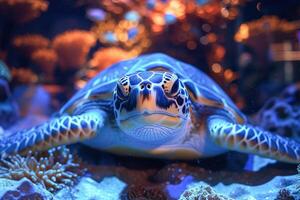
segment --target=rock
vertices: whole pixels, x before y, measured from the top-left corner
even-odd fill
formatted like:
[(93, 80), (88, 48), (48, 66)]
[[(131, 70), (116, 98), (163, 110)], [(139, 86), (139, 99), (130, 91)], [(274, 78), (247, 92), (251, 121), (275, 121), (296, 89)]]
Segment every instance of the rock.
[(105, 178), (99, 183), (92, 179), (87, 177), (83, 177), (80, 181), (75, 187), (71, 188), (66, 188), (59, 191), (55, 196), (56, 199), (71, 200), (116, 200), (120, 199), (120, 195), (122, 191), (126, 186), (126, 184), (115, 177), (107, 177)]
[(11, 200), (18, 199), (29, 200), (33, 199), (40, 200), (48, 200), (53, 199), (53, 195), (45, 189), (41, 187), (34, 184), (26, 178), (20, 179), (22, 180), (17, 181), (1, 178), (0, 179), (0, 199)]

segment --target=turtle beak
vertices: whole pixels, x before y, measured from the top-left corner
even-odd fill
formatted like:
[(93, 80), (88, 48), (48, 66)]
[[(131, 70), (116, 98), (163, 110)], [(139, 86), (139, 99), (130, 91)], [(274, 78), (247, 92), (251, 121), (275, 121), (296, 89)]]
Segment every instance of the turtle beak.
[(145, 90), (140, 92), (137, 98), (137, 103), (136, 110), (140, 112), (149, 111), (153, 111), (157, 109), (156, 106), (156, 102), (155, 93), (153, 91)]

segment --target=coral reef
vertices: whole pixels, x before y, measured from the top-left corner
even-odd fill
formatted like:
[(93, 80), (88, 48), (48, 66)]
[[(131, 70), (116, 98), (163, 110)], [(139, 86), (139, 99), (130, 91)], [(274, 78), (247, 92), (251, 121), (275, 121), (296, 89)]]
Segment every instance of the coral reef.
[(289, 190), (285, 189), (281, 189), (278, 194), (275, 200), (295, 200), (295, 198), (291, 195)]
[(178, 199), (183, 192), (184, 192), (188, 185), (189, 185), (194, 182), (195, 182), (195, 180), (193, 176), (185, 176), (180, 183), (176, 184), (170, 184), (168, 183), (165, 188), (165, 189), (170, 197), (176, 199)]
[(58, 59), (56, 52), (52, 49), (39, 49), (32, 53), (31, 58), (31, 59), (36, 65), (40, 67), (43, 72), (48, 78), (52, 76)]
[(297, 200), (298, 192), (296, 187), (297, 181), (297, 175), (290, 176), (277, 176), (270, 181), (260, 185), (252, 186), (248, 184), (239, 184), (235, 183), (228, 185), (224, 185), (223, 183), (219, 183), (213, 187), (215, 190), (229, 196), (230, 197), (238, 200), (257, 199), (284, 199), (286, 196), (289, 199), (296, 198)]
[(120, 48), (114, 47), (110, 47), (108, 48), (102, 48), (98, 50), (94, 53), (92, 58), (89, 61), (89, 66), (88, 68), (84, 68), (80, 70), (77, 76), (78, 81), (76, 83), (77, 88), (81, 88), (86, 84), (86, 80), (89, 80), (95, 76), (101, 71), (105, 69), (113, 64), (123, 60), (129, 59), (134, 57), (135, 56), (132, 52), (126, 51)]
[(34, 184), (26, 178), (22, 178), (21, 180), (17, 181), (15, 181), (7, 179), (0, 179), (0, 199), (11, 200), (21, 200), (19, 199), (26, 200), (44, 200), (53, 199), (53, 195), (45, 189), (38, 186)]
[(139, 185), (130, 185), (123, 193), (121, 197), (122, 200), (137, 200), (141, 199), (154, 200), (163, 200), (168, 199), (166, 194), (161, 190), (157, 187), (146, 187)]
[(128, 59), (132, 58), (135, 56), (133, 54), (120, 48), (115, 47), (112, 47), (108, 48), (102, 48), (97, 51), (94, 53), (92, 58), (89, 62), (89, 63), (91, 66), (97, 68), (99, 72), (100, 71), (104, 69), (117, 62)]
[(171, 184), (178, 184), (189, 174), (186, 169), (187, 165), (185, 164), (181, 165), (183, 166), (179, 166), (176, 164), (170, 164), (172, 165), (168, 165), (158, 171), (152, 178), (153, 181), (161, 183), (163, 182), (167, 182)]
[(180, 196), (179, 200), (192, 200), (196, 199), (201, 200), (232, 200), (234, 199), (225, 196), (214, 191), (214, 189), (208, 185), (203, 184), (195, 184), (195, 185), (189, 188)]
[(82, 200), (90, 200), (94, 199), (109, 200), (119, 200), (120, 198), (120, 194), (122, 191), (126, 186), (126, 184), (122, 181), (115, 177), (107, 177), (100, 181), (101, 182), (96, 182), (96, 181), (88, 177), (83, 177), (77, 185), (71, 188), (65, 188), (61, 190), (55, 195), (55, 199), (63, 199)]
[(12, 72), (11, 70), (12, 75), (12, 79), (15, 84), (27, 84), (36, 83), (38, 80), (38, 76), (31, 70), (26, 68), (20, 67), (22, 68), (12, 68)]
[(22, 23), (30, 21), (35, 18), (36, 18), (41, 15), (40, 14), (48, 9), (48, 2), (44, 0), (1, 0), (0, 3), (0, 13), (2, 14), (9, 15), (9, 17), (13, 20), (18, 23)]
[(9, 156), (1, 159), (2, 166), (0, 168), (0, 177), (15, 180), (19, 180), (26, 177), (36, 184), (41, 185), (49, 191), (54, 192), (67, 186), (72, 186), (78, 177), (82, 174), (84, 170), (80, 167), (79, 163), (65, 146), (54, 148), (45, 152), (35, 152), (37, 153), (28, 152), (26, 156), (22, 156), (18, 154)]
[(15, 88), (13, 95), (13, 99), (14, 98), (18, 104), (20, 113), (22, 119), (17, 122), (14, 126), (14, 132), (27, 129), (39, 124), (43, 123), (52, 113), (51, 100), (51, 96), (44, 86), (38, 85), (31, 85), (29, 86), (23, 85)]
[(53, 39), (52, 44), (52, 45), (58, 56), (58, 62), (59, 64), (63, 69), (74, 68), (78, 69), (80, 66), (86, 62), (86, 57), (89, 52), (90, 48), (96, 44), (96, 39), (93, 34), (87, 31), (79, 30), (74, 30), (70, 31), (67, 31), (58, 35)]
[(39, 49), (47, 48), (49, 46), (50, 42), (47, 38), (41, 35), (37, 34), (25, 34), (27, 35), (23, 35), (17, 36), (14, 38), (12, 43), (15, 48), (20, 54), (30, 58), (33, 52)]
[(135, 56), (143, 52), (148, 49), (151, 44), (149, 37), (149, 29), (143, 24), (139, 22), (138, 17), (132, 17), (136, 19), (131, 19), (130, 15), (134, 15), (138, 13), (132, 12), (128, 12), (128, 19), (117, 21), (113, 17), (108, 16), (102, 21), (95, 23), (91, 30), (96, 36), (100, 42), (106, 46), (113, 46), (121, 48), (132, 52)]

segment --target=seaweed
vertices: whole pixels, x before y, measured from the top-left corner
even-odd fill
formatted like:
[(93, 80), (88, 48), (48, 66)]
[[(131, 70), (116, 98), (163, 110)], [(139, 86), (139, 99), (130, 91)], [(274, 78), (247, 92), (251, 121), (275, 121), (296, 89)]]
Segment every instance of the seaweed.
[(40, 185), (46, 189), (51, 192), (55, 192), (65, 187), (74, 185), (79, 176), (83, 174), (85, 170), (81, 167), (80, 162), (76, 157), (72, 155), (69, 149), (64, 146), (60, 146), (49, 150), (44, 152), (34, 152), (29, 151), (24, 157), (19, 154), (11, 155), (5, 158), (1, 158), (0, 174), (0, 178), (5, 178), (15, 180), (19, 180), (26, 177), (34, 183)]

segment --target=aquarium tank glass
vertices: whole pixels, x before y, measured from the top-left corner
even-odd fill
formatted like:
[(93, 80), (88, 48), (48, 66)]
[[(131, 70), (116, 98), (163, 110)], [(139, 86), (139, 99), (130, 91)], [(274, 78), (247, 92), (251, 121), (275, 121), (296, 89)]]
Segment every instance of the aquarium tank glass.
[(0, 0), (0, 199), (15, 200), (192, 200), (300, 200), (300, 0), (275, 1), (271, 0), (84, 0)]

